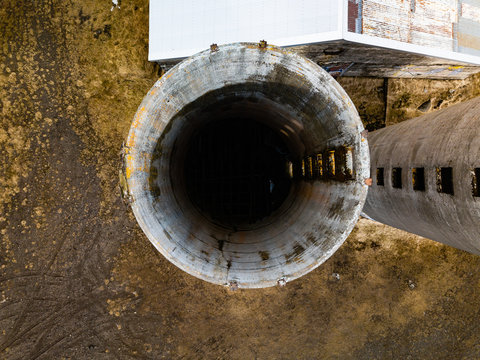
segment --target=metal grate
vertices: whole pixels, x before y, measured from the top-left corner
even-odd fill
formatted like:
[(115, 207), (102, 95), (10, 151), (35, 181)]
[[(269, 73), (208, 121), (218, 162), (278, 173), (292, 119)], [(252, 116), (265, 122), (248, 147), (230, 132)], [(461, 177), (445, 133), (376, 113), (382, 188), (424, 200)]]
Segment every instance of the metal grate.
[(269, 215), (282, 204), (289, 192), (291, 184), (291, 179), (287, 166), (289, 161), (287, 148), (280, 137), (270, 128), (258, 122), (246, 119), (228, 119), (230, 120), (215, 121), (201, 128), (191, 140), (185, 164), (185, 172), (188, 195), (197, 208), (210, 218), (224, 225), (236, 228), (240, 226), (254, 223)]

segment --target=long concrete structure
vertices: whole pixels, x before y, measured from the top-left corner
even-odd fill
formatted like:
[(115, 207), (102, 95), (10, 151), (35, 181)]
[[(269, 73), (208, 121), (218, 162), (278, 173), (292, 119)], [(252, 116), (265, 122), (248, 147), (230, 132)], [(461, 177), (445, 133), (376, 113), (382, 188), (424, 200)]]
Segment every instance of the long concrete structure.
[(370, 150), (373, 182), (363, 211), (370, 217), (382, 223), (450, 245), (480, 255), (480, 97), (469, 101), (370, 133), (368, 138)]
[(168, 259), (186, 272), (213, 283), (246, 288), (264, 287), (284, 284), (309, 272), (325, 261), (344, 241), (356, 223), (367, 194), (369, 171), (368, 141), (362, 136), (363, 127), (353, 103), (335, 80), (316, 64), (294, 53), (259, 42), (215, 46), (180, 63), (159, 79), (144, 99), (136, 114), (124, 149), (126, 182), (133, 211), (141, 227), (155, 247)]

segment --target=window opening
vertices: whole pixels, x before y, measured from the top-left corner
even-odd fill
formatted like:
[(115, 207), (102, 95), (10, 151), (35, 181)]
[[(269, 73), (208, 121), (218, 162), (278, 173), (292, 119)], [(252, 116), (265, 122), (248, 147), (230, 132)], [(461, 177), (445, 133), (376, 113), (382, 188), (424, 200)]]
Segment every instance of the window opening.
[(401, 189), (402, 187), (402, 168), (399, 168), (397, 167), (392, 169), (392, 187)]
[(413, 189), (416, 191), (425, 191), (425, 181), (424, 168), (413, 168), (412, 171), (412, 177)]
[(438, 167), (436, 168), (437, 180), (437, 191), (440, 193), (444, 193), (452, 195), (454, 194), (453, 177), (453, 169), (450, 167)]
[(376, 173), (377, 185), (380, 186), (384, 186), (384, 168), (377, 168)]

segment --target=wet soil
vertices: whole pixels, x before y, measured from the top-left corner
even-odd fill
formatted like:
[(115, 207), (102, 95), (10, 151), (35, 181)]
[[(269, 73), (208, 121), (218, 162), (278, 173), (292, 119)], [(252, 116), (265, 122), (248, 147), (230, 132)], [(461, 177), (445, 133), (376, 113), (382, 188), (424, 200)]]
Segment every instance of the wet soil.
[[(118, 186), (119, 151), (139, 102), (162, 73), (160, 66), (147, 62), (148, 30), (148, 3), (144, 0), (123, 1), (116, 5), (107, 1), (26, 1), (0, 0), (0, 237), (0, 358), (11, 359), (440, 359), (480, 359), (480, 257), (363, 219), (342, 247), (326, 263), (308, 275), (281, 288), (231, 291), (193, 278), (173, 266), (156, 252), (141, 231), (128, 207), (123, 203)], [(339, 79), (356, 104), (367, 127), (381, 127), (480, 95), (479, 76), (460, 81), (392, 80), (357, 78)]]

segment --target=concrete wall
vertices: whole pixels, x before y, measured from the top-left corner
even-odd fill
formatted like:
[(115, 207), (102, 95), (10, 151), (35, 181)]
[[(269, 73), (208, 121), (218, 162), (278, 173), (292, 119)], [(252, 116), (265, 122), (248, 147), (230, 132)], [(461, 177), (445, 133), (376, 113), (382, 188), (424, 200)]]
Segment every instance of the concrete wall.
[[(368, 194), (364, 212), (374, 220), (480, 255), (480, 201), (479, 192), (480, 162), (480, 97), (469, 101), (370, 133), (369, 138), (373, 184)], [(383, 186), (381, 177), (383, 168)], [(424, 175), (424, 182), (421, 175), (422, 170)]]
[[(364, 0), (349, 0), (348, 23), (348, 31), (402, 42), (478, 56), (480, 52), (480, 1), (475, 0)], [(355, 27), (355, 23), (361, 25)]]
[(456, 36), (456, 41), (457, 51), (468, 54), (479, 56), (480, 54), (480, 0), (459, 0), (459, 13), (458, 24), (456, 28), (457, 33)]
[(457, 14), (456, 0), (441, 1), (437, 0), (424, 1), (386, 0), (379, 1), (377, 0), (365, 0), (363, 3), (362, 20), (363, 24), (363, 34), (371, 35), (409, 43), (448, 50), (452, 50), (453, 44), (453, 24), (456, 20)]

